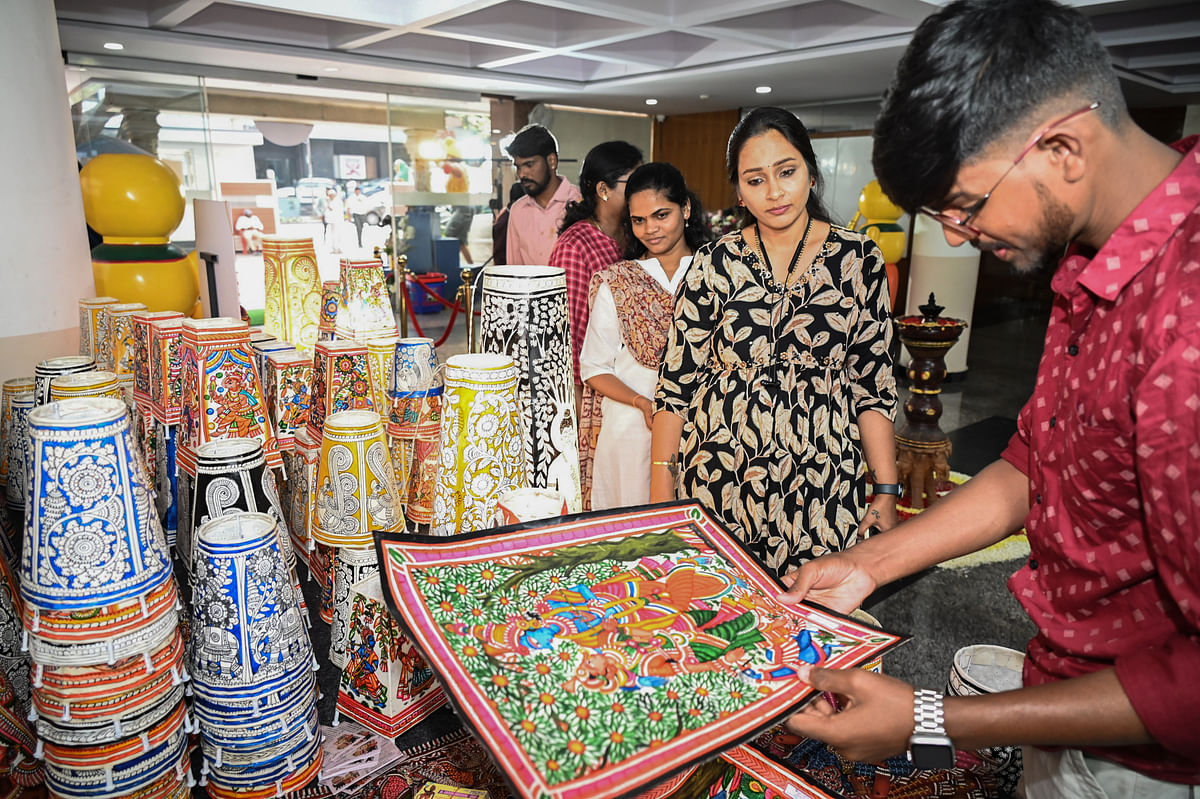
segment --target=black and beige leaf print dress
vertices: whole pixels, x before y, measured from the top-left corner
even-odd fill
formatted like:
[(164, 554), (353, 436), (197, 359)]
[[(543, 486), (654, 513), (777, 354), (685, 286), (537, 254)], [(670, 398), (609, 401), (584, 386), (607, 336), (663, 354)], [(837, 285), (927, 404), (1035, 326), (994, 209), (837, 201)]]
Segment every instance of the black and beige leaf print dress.
[(673, 323), (657, 385), (656, 410), (669, 410), (684, 419), (680, 452), (680, 496), (693, 498), (714, 513), (768, 569), (780, 576), (810, 559), (852, 545), (865, 508), (866, 467), (859, 439), (858, 414), (873, 409), (894, 420), (897, 398), (891, 353), (892, 333), (886, 273), (881, 252), (868, 237), (833, 225), (809, 271), (794, 275), (784, 290), (738, 231), (700, 249), (677, 295)]

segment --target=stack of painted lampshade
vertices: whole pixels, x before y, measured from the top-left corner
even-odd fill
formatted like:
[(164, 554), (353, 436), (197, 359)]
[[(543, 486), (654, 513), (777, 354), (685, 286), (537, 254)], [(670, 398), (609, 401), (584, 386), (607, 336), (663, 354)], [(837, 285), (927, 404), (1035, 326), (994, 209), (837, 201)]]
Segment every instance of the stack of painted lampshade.
[(28, 389), (17, 388), (8, 398), (6, 408), (8, 416), (5, 432), (6, 500), (8, 510), (19, 515), (24, 513), (29, 491), (28, 483), (30, 470), (29, 417), (35, 406), (36, 398), (32, 378)]
[(403, 338), (395, 344), (390, 393), (391, 405), (387, 430), (400, 501), (409, 522), (415, 525), (428, 525), (432, 519), (433, 494), (439, 459), (440, 431), (443, 386), (434, 343), (430, 338)]
[(80, 328), (80, 335), (79, 354), (89, 356), (98, 361), (99, 341), (98, 337), (99, 321), (99, 315), (102, 308), (119, 303), (117, 298), (111, 297), (81, 298), (78, 303)]
[(268, 356), (277, 353), (295, 353), (296, 349), (289, 343), (276, 339), (253, 341), (251, 345), (255, 359), (255, 367), (260, 379), (260, 384), (265, 387), (267, 379)]
[(324, 281), (321, 285), (321, 302), (317, 341), (330, 341), (334, 339), (340, 289), (340, 281)]
[(234, 513), (213, 518), (197, 530), (195, 559), (192, 574), (192, 666), (195, 695), (194, 708), (199, 724), (203, 760), (202, 773), (211, 797), (278, 796), (304, 786), (321, 770), (322, 754), (316, 707), (315, 659), (279, 541), (276, 518), (263, 513)]
[(179, 517), (176, 548), (185, 568), (190, 570), (191, 542), (195, 526), (190, 514), (197, 472), (196, 467), (199, 448), (209, 441), (232, 438), (254, 438), (262, 443), (267, 469), (282, 468), (282, 460), (267, 415), (265, 399), (255, 366), (248, 325), (243, 321), (220, 317), (184, 320), (180, 349), (181, 411), (177, 452)]
[(343, 257), (340, 262), (340, 290), (335, 320), (334, 336), (339, 339), (349, 338), (365, 342), (375, 339), (397, 337), (398, 330), (388, 294), (382, 263), (376, 259), (354, 259)]
[[(183, 314), (176, 311), (142, 311), (132, 315), (133, 329), (133, 378), (132, 391), (134, 418), (134, 428), (147, 468), (147, 473), (155, 480), (156, 494), (162, 493), (163, 487), (156, 478), (160, 471), (159, 458), (164, 456), (166, 448), (160, 439), (164, 432), (159, 421), (154, 417), (152, 400), (154, 395), (153, 372), (155, 337), (155, 322), (167, 323), (176, 331), (181, 330)], [(173, 545), (173, 528), (167, 534), (168, 543)]]
[(51, 381), (56, 377), (73, 374), (90, 372), (95, 370), (96, 366), (94, 359), (89, 356), (77, 355), (70, 355), (44, 360), (35, 365), (35, 407), (51, 401)]
[(372, 411), (343, 411), (329, 415), (325, 423), (316, 486), (312, 532), (316, 542), (335, 548), (330, 661), (339, 669), (346, 663), (346, 643), (350, 620), (350, 586), (378, 572), (372, 531), (403, 531), (405, 527), (395, 488), (393, 471), (380, 416)]
[(104, 397), (123, 399), (123, 393), (115, 373), (102, 370), (94, 370), (55, 377), (50, 382), (50, 402), (68, 399), (95, 397)]
[[(296, 482), (304, 481), (308, 484), (307, 507), (303, 510), (306, 519), (301, 550), (305, 553), (311, 576), (321, 585), (323, 598), (332, 596), (333, 562), (332, 544), (315, 535), (318, 469), (324, 461), (322, 443), (327, 417), (342, 411), (353, 410), (374, 410), (370, 361), (366, 344), (352, 340), (318, 342), (314, 355), (311, 400), (305, 438), (297, 437), (295, 446), (302, 458), (302, 462), (292, 461), (305, 469)], [(321, 608), (321, 619), (332, 622), (332, 604), (323, 601)], [(362, 546), (371, 543), (368, 535)]]
[(181, 357), (183, 317), (157, 317), (150, 320), (149, 341), (149, 414), (156, 426), (154, 463), (155, 467), (156, 504), (163, 523), (169, 545), (175, 547), (179, 513), (178, 508), (177, 451), (179, 421), (181, 417)]
[[(35, 380), (32, 376), (5, 380), (0, 388), (0, 490), (0, 501), (6, 500), (9, 481), (9, 476), (14, 464), (10, 464), (8, 449), (12, 435), (11, 431), (13, 420), (13, 398), (19, 395), (29, 394), (28, 404), (23, 398), (21, 405), (27, 412), (32, 406), (32, 398), (35, 388)], [(21, 467), (23, 471), (24, 454), (21, 453)]]
[(100, 313), (101, 331), (105, 338), (100, 357), (96, 358), (97, 364), (116, 373), (124, 391), (128, 402), (132, 403), (133, 397), (135, 343), (134, 316), (147, 310), (143, 303), (121, 303), (104, 307)]
[[(195, 488), (191, 516), (197, 528), (217, 517), (237, 512), (265, 513), (277, 520), (279, 537), (279, 546), (302, 610), (307, 611), (296, 574), (296, 560), (284, 515), (276, 490), (275, 478), (267, 468), (261, 441), (249, 438), (231, 438), (211, 441), (201, 445), (197, 455)], [(196, 557), (196, 542), (194, 537), (189, 562)]]
[(517, 392), (524, 428), (524, 469), (530, 487), (554, 489), (566, 497), (572, 513), (582, 510), (582, 501), (570, 332), (565, 273), (561, 267), (502, 265), (484, 269), (481, 331), (483, 351), (512, 356), (518, 373)]
[(176, 786), (189, 777), (186, 742), (190, 726), (184, 702), (187, 674), (177, 612), (179, 605), (165, 541), (152, 504), (149, 480), (136, 453), (125, 402), (110, 398), (84, 398), (52, 402), (29, 413), (33, 468), (20, 576), (23, 620), (33, 664), (33, 712), (43, 747), (48, 788), (55, 794), (68, 797), (135, 796), (163, 785), (162, 797), (184, 795)]
[(307, 426), (312, 390), (312, 359), (292, 348), (285, 350), (268, 352), (266, 357), (264, 389), (268, 413), (282, 458), (285, 478), (280, 485), (280, 493), (283, 506), (288, 512), (287, 523), (295, 549), (306, 548), (304, 524), (297, 527), (293, 511), (297, 486), (302, 482), (302, 456), (295, 452), (295, 434)]

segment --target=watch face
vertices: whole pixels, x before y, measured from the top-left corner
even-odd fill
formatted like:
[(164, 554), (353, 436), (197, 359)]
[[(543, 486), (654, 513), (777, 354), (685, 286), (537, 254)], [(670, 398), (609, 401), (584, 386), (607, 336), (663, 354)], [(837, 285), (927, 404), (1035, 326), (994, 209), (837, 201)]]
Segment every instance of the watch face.
[(919, 769), (951, 769), (955, 763), (955, 754), (953, 746), (948, 739), (943, 739), (939, 742), (936, 738), (931, 742), (925, 742), (911, 741), (909, 748), (909, 758)]

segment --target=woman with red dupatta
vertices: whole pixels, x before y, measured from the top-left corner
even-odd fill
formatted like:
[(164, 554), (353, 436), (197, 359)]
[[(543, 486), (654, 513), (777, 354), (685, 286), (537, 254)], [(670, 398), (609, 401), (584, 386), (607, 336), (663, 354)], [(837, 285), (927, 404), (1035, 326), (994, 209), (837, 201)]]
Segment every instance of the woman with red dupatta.
[(674, 296), (696, 249), (710, 238), (702, 219), (699, 202), (686, 186), (683, 176), (669, 163), (650, 163), (637, 168), (626, 181), (628, 260), (618, 262), (593, 275), (589, 289), (590, 315), (580, 357), (580, 375), (585, 384), (580, 419), (580, 456), (585, 510), (646, 505), (649, 498), (651, 401), (674, 310)]

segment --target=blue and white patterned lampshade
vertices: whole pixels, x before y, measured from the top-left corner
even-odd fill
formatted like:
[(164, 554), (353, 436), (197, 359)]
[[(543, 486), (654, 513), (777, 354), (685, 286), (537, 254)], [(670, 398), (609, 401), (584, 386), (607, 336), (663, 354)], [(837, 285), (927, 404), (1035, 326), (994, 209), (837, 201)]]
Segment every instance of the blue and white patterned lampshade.
[(25, 512), (25, 546), (22, 554), (21, 595), (30, 605), (45, 610), (87, 610), (143, 596), (171, 579), (171, 567), (163, 534), (151, 497), (152, 486), (135, 451), (125, 402), (110, 398), (83, 398), (58, 401), (33, 409), (27, 417), (32, 446), (30, 461), (30, 493)]

